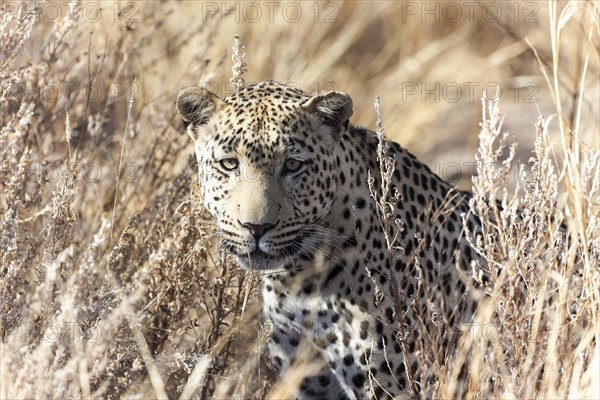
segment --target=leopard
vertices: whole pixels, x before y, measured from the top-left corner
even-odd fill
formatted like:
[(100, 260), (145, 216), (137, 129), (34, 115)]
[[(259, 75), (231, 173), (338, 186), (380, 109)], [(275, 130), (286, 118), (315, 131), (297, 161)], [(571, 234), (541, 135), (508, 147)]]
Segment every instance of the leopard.
[[(471, 264), (479, 258), (467, 233), (477, 232), (481, 222), (469, 207), (470, 192), (460, 190), (444, 180), (402, 146), (350, 121), (354, 105), (351, 96), (339, 90), (310, 95), (293, 85), (268, 81), (246, 84), (223, 98), (199, 86), (180, 90), (175, 106), (193, 143), (198, 164), (201, 200), (216, 222), (220, 248), (242, 268), (259, 274), (261, 282), (262, 317), (271, 327), (268, 349), (270, 360), (282, 376), (306, 362), (318, 366), (293, 389), (297, 399), (376, 399), (413, 397), (424, 389), (423, 381), (436, 382), (436, 372), (431, 368), (433, 357), (442, 365), (457, 345), (444, 327), (455, 327), (472, 316), (477, 304)], [(439, 337), (439, 353), (424, 355), (419, 344)], [(393, 164), (386, 176), (381, 167), (382, 147)], [(383, 202), (376, 194), (386, 179), (388, 196)]]

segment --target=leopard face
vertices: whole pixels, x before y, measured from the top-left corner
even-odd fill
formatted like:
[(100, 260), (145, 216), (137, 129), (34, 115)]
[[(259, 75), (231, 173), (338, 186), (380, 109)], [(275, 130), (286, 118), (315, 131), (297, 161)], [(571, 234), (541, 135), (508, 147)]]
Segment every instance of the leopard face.
[(195, 145), (195, 150), (199, 165), (201, 191), (205, 205), (217, 222), (223, 248), (233, 255), (242, 267), (263, 270), (292, 269), (299, 259), (312, 257), (319, 244), (319, 226), (327, 216), (335, 200), (338, 175), (336, 151), (341, 133), (347, 128), (352, 109), (351, 98), (344, 93), (336, 92), (310, 97), (292, 88), (267, 82), (249, 86), (224, 99), (200, 88), (189, 88), (182, 91), (178, 97), (177, 108)]

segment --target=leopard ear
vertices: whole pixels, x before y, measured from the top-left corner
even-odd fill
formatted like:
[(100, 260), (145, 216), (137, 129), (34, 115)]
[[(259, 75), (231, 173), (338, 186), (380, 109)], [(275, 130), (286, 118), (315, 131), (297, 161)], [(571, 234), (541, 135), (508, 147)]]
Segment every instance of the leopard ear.
[(198, 128), (207, 123), (215, 112), (223, 103), (221, 99), (216, 95), (209, 91), (199, 87), (190, 87), (180, 91), (177, 98), (177, 110), (183, 121), (189, 136), (195, 141), (198, 139)]
[(321, 95), (316, 95), (303, 104), (302, 107), (311, 114), (315, 115), (325, 124), (337, 128), (343, 127), (347, 128), (349, 121), (349, 119), (353, 112), (353, 103), (351, 98), (347, 93), (336, 91), (331, 91)]

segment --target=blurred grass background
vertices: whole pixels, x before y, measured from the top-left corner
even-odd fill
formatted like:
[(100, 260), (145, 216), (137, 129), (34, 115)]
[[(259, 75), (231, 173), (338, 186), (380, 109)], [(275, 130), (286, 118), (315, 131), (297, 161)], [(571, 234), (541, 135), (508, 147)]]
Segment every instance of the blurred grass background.
[[(177, 117), (173, 103), (180, 88), (200, 84), (222, 96), (231, 91), (231, 45), (235, 34), (239, 35), (247, 53), (246, 83), (270, 79), (296, 85), (310, 93), (336, 89), (349, 93), (354, 101), (353, 123), (373, 128), (377, 117), (372, 102), (380, 96), (384, 125), (389, 137), (415, 153), (445, 179), (469, 189), (481, 120), (481, 97), (485, 89), (501, 88), (500, 105), (505, 112), (504, 126), (519, 144), (518, 160), (528, 162), (536, 138), (532, 128), (539, 115), (554, 116), (558, 101), (577, 147), (592, 150), (600, 146), (598, 5), (591, 1), (549, 3), (542, 1), (509, 2), (361, 1), (308, 2), (103, 1), (84, 3), (2, 1), (0, 80), (2, 248), (1, 287), (2, 380), (1, 397), (107, 397), (159, 395), (161, 386), (171, 398), (181, 393), (196, 364), (198, 397), (264, 397), (273, 375), (262, 355), (265, 330), (257, 320), (256, 276), (241, 273), (211, 248), (213, 226), (198, 200), (192, 146)], [(559, 25), (561, 53), (557, 63), (553, 61), (551, 38)], [(557, 117), (551, 118), (550, 142), (561, 143)], [(65, 334), (68, 324), (74, 324), (79, 341)], [(557, 77), (557, 86), (549, 87), (543, 73)], [(239, 325), (251, 327), (242, 336), (234, 334)]]

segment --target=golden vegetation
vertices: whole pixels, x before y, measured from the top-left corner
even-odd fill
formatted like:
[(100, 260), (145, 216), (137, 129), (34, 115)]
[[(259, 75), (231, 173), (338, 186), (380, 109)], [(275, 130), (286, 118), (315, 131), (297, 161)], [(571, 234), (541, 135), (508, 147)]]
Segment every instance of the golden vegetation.
[[(600, 274), (599, 19), (597, 4), (591, 1), (446, 3), (442, 2), (335, 2), (327, 3), (157, 2), (42, 3), (1, 2), (0, 49), (1, 258), (0, 271), (1, 398), (147, 398), (267, 398), (288, 393), (293, 376), (278, 381), (264, 353), (268, 330), (258, 319), (258, 277), (241, 271), (214, 249), (214, 225), (200, 204), (192, 147), (175, 113), (174, 100), (180, 88), (201, 84), (223, 96), (233, 90), (229, 65), (231, 40), (238, 33), (245, 48), (246, 82), (270, 79), (294, 84), (309, 92), (337, 89), (350, 93), (355, 103), (354, 123), (374, 128), (378, 115), (372, 106), (374, 98), (381, 97), (381, 114), (387, 135), (415, 152), (444, 178), (465, 188), (473, 183), (475, 211), (493, 216), (484, 236), (472, 241), (489, 263), (502, 269), (479, 310), (478, 323), (465, 331), (451, 371), (438, 362), (440, 398), (454, 394), (454, 375), (464, 364), (471, 397), (598, 398), (600, 366), (599, 335)], [(497, 102), (484, 102), (483, 125), (480, 100), (486, 87), (488, 99), (500, 88), (499, 104), (506, 114), (499, 116)], [(506, 150), (501, 120), (520, 146)], [(501, 211), (493, 198), (504, 199)], [(529, 166), (519, 170), (518, 161)]]

